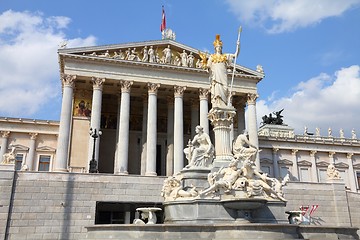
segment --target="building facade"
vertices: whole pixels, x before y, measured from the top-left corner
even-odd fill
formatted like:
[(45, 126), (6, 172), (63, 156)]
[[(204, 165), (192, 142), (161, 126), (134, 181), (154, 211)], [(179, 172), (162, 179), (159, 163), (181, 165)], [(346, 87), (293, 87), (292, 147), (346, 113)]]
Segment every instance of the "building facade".
[[(161, 205), (160, 190), (164, 178), (180, 171), (187, 163), (183, 151), (189, 141), (195, 134), (195, 127), (200, 124), (213, 140), (212, 127), (207, 117), (210, 106), (210, 93), (209, 73), (204, 69), (206, 53), (169, 39), (163, 40), (102, 46), (65, 49), (59, 49), (59, 61), (63, 95), (60, 122), (0, 117), (0, 157), (10, 153), (15, 146), (15, 170), (1, 164), (0, 180), (5, 193), (2, 206), (5, 213), (0, 222), (5, 235), (13, 239), (20, 239), (22, 231), (29, 231), (28, 236), (54, 236), (61, 239), (77, 239), (85, 236), (85, 226), (97, 223), (130, 223), (135, 217), (136, 206)], [(360, 201), (359, 193), (360, 183), (360, 142), (354, 134), (352, 138), (306, 134), (296, 135), (291, 127), (284, 124), (265, 124), (258, 129), (256, 112), (257, 84), (265, 75), (260, 65), (254, 70), (238, 65), (229, 64), (228, 72), (229, 80), (234, 72), (231, 103), (237, 110), (231, 130), (230, 142), (247, 127), (250, 141), (262, 150), (257, 158), (257, 166), (272, 177), (282, 178), (289, 173), (292, 182), (289, 188), (289, 207), (314, 203), (312, 199), (320, 190), (329, 189), (352, 200), (342, 199), (340, 206), (344, 208)], [(359, 222), (354, 221), (354, 217), (360, 216), (360, 212), (355, 210), (342, 215), (340, 209), (320, 211), (327, 223), (336, 216), (339, 221), (335, 224), (360, 226)], [(341, 176), (337, 186), (327, 185), (327, 166), (334, 164)], [(301, 197), (295, 192), (298, 187), (311, 189), (311, 194)], [(95, 160), (98, 174), (89, 174), (91, 160)], [(323, 205), (334, 204), (331, 195), (323, 199)], [(51, 221), (54, 231), (46, 230), (47, 220)], [(100, 136), (95, 139), (89, 132), (94, 130)], [(32, 222), (36, 220), (44, 221), (39, 225)], [(32, 206), (41, 203), (35, 210)]]

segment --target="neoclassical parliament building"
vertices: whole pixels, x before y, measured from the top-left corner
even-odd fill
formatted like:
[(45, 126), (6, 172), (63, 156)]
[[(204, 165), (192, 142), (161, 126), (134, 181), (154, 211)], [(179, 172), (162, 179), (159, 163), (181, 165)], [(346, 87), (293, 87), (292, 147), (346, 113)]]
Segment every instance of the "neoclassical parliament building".
[[(86, 226), (104, 223), (112, 224), (131, 223), (136, 214), (135, 207), (151, 205), (161, 206), (160, 189), (165, 178), (183, 169), (187, 162), (183, 151), (195, 134), (195, 126), (200, 125), (213, 141), (214, 133), (207, 114), (211, 108), (209, 74), (204, 67), (204, 52), (176, 41), (170, 38), (166, 39), (100, 46), (75, 48), (63, 48), (58, 51), (60, 75), (62, 86), (62, 101), (60, 121), (0, 117), (0, 156), (15, 153), (14, 165), (0, 164), (0, 188), (2, 192), (0, 203), (0, 236), (6, 239), (55, 239), (77, 239), (86, 237)], [(323, 222), (332, 222), (336, 225), (360, 226), (360, 210), (348, 209), (360, 202), (360, 141), (355, 134), (348, 138), (341, 134), (295, 134), (294, 129), (286, 124), (286, 110), (283, 124), (259, 124), (256, 119), (257, 85), (265, 76), (261, 65), (254, 70), (240, 65), (228, 65), (229, 82), (234, 72), (231, 101), (237, 112), (231, 127), (230, 142), (247, 128), (250, 142), (261, 149), (256, 160), (259, 169), (272, 177), (280, 179), (289, 173), (288, 208), (296, 208), (301, 205), (319, 204), (318, 213)], [(341, 177), (336, 184), (327, 183), (327, 168), (331, 163), (335, 166)], [(327, 189), (337, 193), (326, 198), (316, 197)], [(333, 201), (335, 194), (340, 194), (339, 200), (344, 202), (340, 207)], [(298, 189), (304, 190), (300, 197)]]

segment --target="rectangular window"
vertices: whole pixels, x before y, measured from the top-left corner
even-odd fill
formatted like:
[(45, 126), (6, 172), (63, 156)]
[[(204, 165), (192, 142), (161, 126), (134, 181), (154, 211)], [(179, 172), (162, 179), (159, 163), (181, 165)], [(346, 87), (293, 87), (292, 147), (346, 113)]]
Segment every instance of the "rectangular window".
[(40, 155), (39, 160), (39, 164), (38, 171), (49, 171), (50, 167), (50, 162), (51, 156), (47, 155)]
[(328, 177), (327, 176), (327, 169), (321, 169), (317, 170), (319, 171), (319, 176), (320, 182), (326, 182)]
[(357, 182), (357, 188), (360, 189), (360, 171), (358, 171), (356, 172)]
[[(135, 219), (141, 218), (140, 211), (136, 210), (141, 207), (146, 207), (153, 206), (162, 208), (161, 203), (156, 203), (150, 202), (146, 203), (134, 202), (129, 203), (121, 202), (96, 202), (95, 224), (128, 224), (133, 223)], [(157, 223), (163, 223), (163, 211), (156, 211), (155, 213), (157, 217)]]
[(284, 178), (289, 172), (289, 171), (288, 167), (280, 167), (280, 175), (281, 179), (285, 179)]
[(308, 168), (300, 168), (300, 178), (302, 182), (308, 182), (310, 181), (309, 170)]
[(271, 177), (271, 173), (270, 166), (261, 166), (261, 170), (263, 173), (267, 173), (269, 177), (270, 175)]
[(22, 166), (23, 158), (23, 154), (16, 154), (15, 161), (15, 170), (20, 170)]

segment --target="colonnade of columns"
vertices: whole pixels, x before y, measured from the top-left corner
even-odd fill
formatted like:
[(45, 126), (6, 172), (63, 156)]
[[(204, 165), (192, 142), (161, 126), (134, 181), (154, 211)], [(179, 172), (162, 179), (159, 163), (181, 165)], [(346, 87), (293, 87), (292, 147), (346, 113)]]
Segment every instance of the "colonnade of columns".
[[(183, 94), (187, 87), (181, 86), (174, 86), (174, 97), (168, 101), (168, 126), (166, 166), (166, 174), (170, 175), (181, 170), (184, 166), (184, 140), (183, 138), (184, 126)], [(141, 169), (140, 173), (143, 175), (156, 175), (157, 117), (157, 94), (160, 84), (152, 83), (148, 83), (147, 87), (148, 92), (147, 97), (143, 104), (142, 148), (141, 159)], [(117, 140), (114, 163), (114, 174), (128, 174), (129, 148), (130, 95), (131, 89), (133, 82), (127, 81), (121, 81), (121, 98), (118, 113), (118, 125)], [(56, 160), (54, 167), (54, 171), (66, 171), (67, 167), (67, 161), (69, 154), (69, 147), (74, 81), (77, 76), (66, 75), (62, 76), (63, 86), (63, 95), (61, 116)], [(209, 134), (208, 105), (209, 89), (199, 88), (199, 104), (192, 104), (191, 116), (199, 120), (192, 121), (191, 128), (199, 124), (203, 127), (204, 131)], [(105, 78), (92, 78), (93, 86), (93, 92), (90, 127), (94, 129), (100, 130), (102, 94)], [(256, 146), (258, 146), (257, 128), (256, 119), (256, 94), (248, 94), (247, 101), (249, 112), (248, 127), (250, 140)], [(99, 161), (99, 151), (100, 139), (98, 138), (94, 147), (93, 140), (89, 135), (89, 141), (88, 160), (90, 161), (93, 149), (95, 146), (95, 160)], [(244, 112), (245, 104), (240, 104), (239, 111), (238, 124), (237, 129), (245, 129)], [(257, 156), (257, 167), (261, 165)]]

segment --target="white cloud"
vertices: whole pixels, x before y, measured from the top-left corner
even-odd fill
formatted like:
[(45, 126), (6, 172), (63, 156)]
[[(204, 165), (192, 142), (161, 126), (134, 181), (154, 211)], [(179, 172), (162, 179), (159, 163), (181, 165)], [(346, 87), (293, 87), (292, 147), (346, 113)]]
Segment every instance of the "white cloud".
[[(61, 90), (59, 76), (57, 50), (59, 44), (65, 40), (66, 35), (61, 29), (65, 29), (70, 22), (69, 18), (60, 16), (44, 17), (41, 13), (21, 12), (16, 12), (9, 10), (0, 15), (0, 79), (0, 116), (19, 117), (32, 117), (50, 102), (61, 97)], [(68, 40), (71, 46), (78, 46), (95, 45), (95, 39), (92, 35), (86, 38), (77, 38)]]
[(284, 116), (284, 123), (289, 125), (295, 128), (297, 133), (302, 133), (306, 125), (310, 132), (314, 132), (316, 127), (321, 127), (321, 135), (326, 135), (329, 127), (333, 129), (333, 135), (338, 136), (340, 128), (344, 129), (346, 137), (351, 137), (350, 133), (353, 128), (360, 134), (360, 129), (359, 125), (360, 119), (360, 110), (359, 106), (360, 98), (360, 65), (354, 65), (349, 67), (340, 69), (332, 76), (323, 73), (316, 77), (300, 83), (295, 87), (292, 96), (280, 98), (271, 102), (263, 100), (258, 100), (257, 107), (258, 122), (261, 123), (261, 117), (274, 111), (285, 109), (282, 115)]
[(360, 0), (343, 0), (339, 1), (319, 0), (253, 0), (249, 1), (243, 0), (226, 0), (230, 6), (230, 10), (243, 22), (261, 26), (267, 29), (268, 33), (279, 33), (288, 31), (292, 31), (298, 28), (306, 27), (320, 22), (324, 19), (341, 15), (346, 11), (356, 6), (360, 6)]

